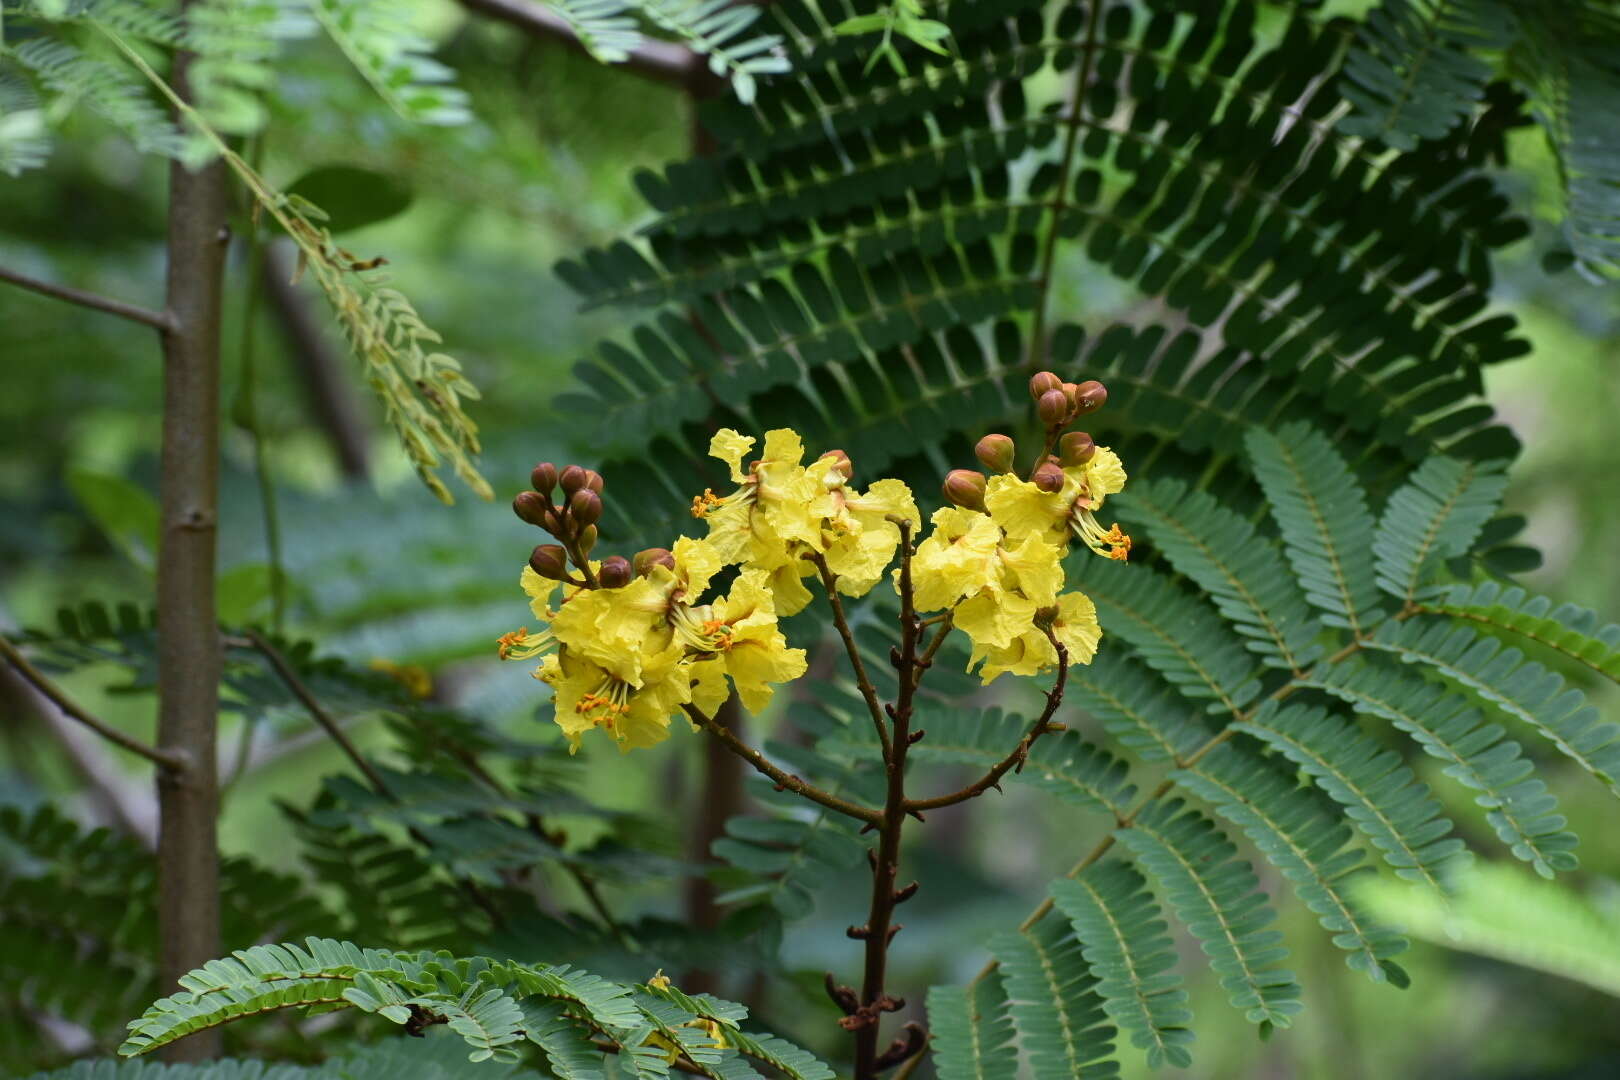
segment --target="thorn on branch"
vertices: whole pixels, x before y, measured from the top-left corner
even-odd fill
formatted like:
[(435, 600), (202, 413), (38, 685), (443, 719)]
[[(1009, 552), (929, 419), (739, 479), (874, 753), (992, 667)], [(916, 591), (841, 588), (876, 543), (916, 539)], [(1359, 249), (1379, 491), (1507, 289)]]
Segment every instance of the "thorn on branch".
[(893, 893), (892, 902), (897, 905), (905, 902), (913, 897), (917, 892), (919, 888), (919, 881), (914, 881)]
[[(892, 923), (887, 931), (886, 944), (890, 942), (899, 931), (904, 928), (904, 924), (900, 923)], [(900, 1002), (893, 1008), (897, 1009), (904, 1006), (904, 999), (896, 999)]]
[(825, 975), (825, 988), (828, 995), (835, 1004), (839, 1006), (846, 1016), (855, 1014), (859, 1008), (858, 998), (853, 988), (846, 985), (837, 984), (834, 974), (828, 971)]
[(885, 703), (884, 708), (885, 712), (891, 720), (898, 720), (898, 715), (895, 706), (891, 703)]
[(875, 1070), (882, 1071), (898, 1065), (919, 1053), (926, 1044), (927, 1034), (922, 1025), (915, 1021), (908, 1021), (903, 1028), (903, 1034), (895, 1038), (886, 1050), (877, 1057), (874, 1063)]
[(926, 734), (926, 729), (918, 729), (908, 735), (908, 745), (914, 744), (920, 741)]
[(846, 930), (847, 937), (856, 940), (867, 940), (871, 935), (871, 930), (869, 926), (865, 925), (851, 925)]
[(904, 661), (898, 646), (891, 646), (889, 657), (892, 666), (898, 669), (903, 666)]
[(926, 822), (926, 818), (921, 811), (914, 809), (908, 809), (907, 813), (919, 822)]

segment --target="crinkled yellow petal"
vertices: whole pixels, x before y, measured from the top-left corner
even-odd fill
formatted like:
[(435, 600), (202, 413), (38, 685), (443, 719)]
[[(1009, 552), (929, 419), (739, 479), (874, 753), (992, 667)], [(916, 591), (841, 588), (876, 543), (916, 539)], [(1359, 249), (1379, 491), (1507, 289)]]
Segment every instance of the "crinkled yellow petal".
[(549, 619), (551, 599), (561, 582), (542, 577), (529, 566), (525, 565), (520, 576), (520, 583), (525, 593), (529, 596), (531, 611), (537, 618)]
[(837, 577), (837, 588), (840, 593), (852, 596), (863, 596), (882, 578), (892, 561), (899, 544), (899, 531), (891, 524), (885, 523), (878, 527), (864, 529), (859, 534), (846, 534), (829, 546), (825, 554), (829, 568)]
[(752, 713), (759, 713), (768, 705), (774, 693), (774, 684), (789, 682), (803, 675), (807, 669), (806, 650), (786, 647), (785, 639), (778, 631), (768, 637), (763, 635), (736, 642), (724, 655), (726, 669), (744, 706)]
[[(1000, 567), (997, 552), (1003, 533), (991, 518), (977, 512), (955, 507), (945, 507), (932, 515), (933, 531), (918, 547), (911, 563), (915, 606), (918, 611), (932, 611), (950, 607), (961, 598), (985, 588), (999, 588)], [(892, 574), (898, 590), (899, 568)]]
[(689, 665), (689, 674), (691, 685), (692, 704), (704, 715), (712, 718), (717, 710), (729, 696), (730, 688), (725, 676), (725, 663), (719, 656), (714, 658), (695, 662)]
[(789, 616), (803, 610), (813, 600), (813, 595), (803, 582), (803, 577), (815, 571), (807, 561), (800, 560), (795, 562), (784, 562), (769, 572), (768, 582), (773, 598), (774, 609), (780, 616)]
[(954, 625), (965, 633), (978, 646), (989, 648), (1005, 647), (1031, 626), (1037, 607), (1034, 602), (1016, 593), (997, 594), (988, 589), (964, 600), (956, 607)]
[(1088, 490), (1094, 509), (1102, 503), (1103, 497), (1123, 491), (1127, 481), (1126, 472), (1118, 456), (1108, 447), (1098, 447), (1092, 459), (1084, 466)]
[(726, 462), (730, 467), (731, 480), (740, 484), (746, 477), (741, 464), (757, 441), (752, 436), (744, 436), (733, 429), (723, 428), (712, 437), (709, 448), (709, 455)]
[(775, 464), (798, 465), (804, 455), (804, 447), (801, 437), (794, 430), (787, 428), (779, 428), (766, 432), (764, 452), (761, 459), (766, 463)]
[(671, 552), (676, 564), (677, 580), (684, 580), (687, 600), (691, 603), (696, 603), (708, 586), (710, 579), (726, 564), (717, 546), (707, 540), (687, 537), (677, 539)]
[(1095, 656), (1102, 634), (1094, 603), (1083, 593), (1069, 592), (1058, 599), (1058, 615), (1052, 626), (1055, 635), (1067, 650), (1069, 664), (1089, 664)]
[(1069, 505), (1062, 492), (1046, 493), (1030, 482), (1021, 480), (1011, 474), (1000, 474), (989, 478), (984, 503), (990, 515), (1009, 537), (1016, 541), (1033, 534), (1061, 543)]
[(1011, 550), (1004, 549), (1001, 554), (1003, 566), (1013, 575), (1018, 590), (1039, 607), (1046, 607), (1056, 602), (1058, 593), (1062, 588), (1064, 577), (1061, 563), (1062, 551), (1039, 536), (1032, 534)]
[(1033, 627), (1003, 647), (976, 648), (969, 664), (970, 670), (975, 662), (984, 662), (979, 672), (983, 683), (988, 684), (1004, 673), (1018, 676), (1034, 676), (1056, 664), (1056, 653), (1042, 631)]
[(887, 518), (897, 518), (911, 522), (914, 534), (922, 522), (912, 492), (904, 482), (894, 478), (885, 478), (874, 482), (864, 493), (856, 497), (846, 499), (846, 506), (860, 516), (864, 524), (874, 524)]

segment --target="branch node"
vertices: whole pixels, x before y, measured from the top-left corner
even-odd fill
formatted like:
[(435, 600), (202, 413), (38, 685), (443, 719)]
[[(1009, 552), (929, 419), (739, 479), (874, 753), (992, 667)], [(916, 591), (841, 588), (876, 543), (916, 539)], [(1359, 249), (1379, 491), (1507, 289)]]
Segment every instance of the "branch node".
[(917, 1021), (908, 1021), (903, 1028), (903, 1034), (895, 1038), (884, 1052), (878, 1056), (874, 1064), (876, 1070), (881, 1071), (894, 1067), (913, 1057), (921, 1051), (926, 1044), (927, 1036), (926, 1030)]
[(852, 925), (846, 928), (846, 936), (855, 940), (867, 940), (871, 935), (871, 931), (869, 927), (865, 925), (858, 926)]
[(909, 884), (893, 893), (892, 902), (897, 905), (905, 902), (913, 897), (917, 892), (919, 888), (919, 882), (914, 880)]
[(908, 735), (908, 745), (914, 744), (920, 741), (926, 734), (926, 729), (918, 729)]
[(834, 1003), (840, 1007), (846, 1016), (855, 1014), (859, 1008), (859, 1002), (853, 987), (838, 984), (832, 972), (826, 972), (825, 977), (825, 988), (828, 995)]

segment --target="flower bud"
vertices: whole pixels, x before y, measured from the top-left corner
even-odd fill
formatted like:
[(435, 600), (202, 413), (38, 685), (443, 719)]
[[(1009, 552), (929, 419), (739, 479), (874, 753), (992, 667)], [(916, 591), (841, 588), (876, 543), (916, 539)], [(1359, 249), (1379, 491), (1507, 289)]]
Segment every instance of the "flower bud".
[(600, 518), (602, 511), (602, 501), (599, 495), (588, 488), (580, 488), (573, 493), (569, 500), (569, 512), (573, 520), (580, 526), (592, 525)]
[(991, 472), (1002, 473), (1010, 471), (1013, 467), (1016, 451), (1014, 441), (1008, 436), (1001, 434), (989, 434), (980, 439), (975, 448), (975, 454), (980, 462)]
[(853, 475), (853, 464), (846, 452), (840, 449), (833, 449), (821, 455), (821, 459), (833, 459), (835, 463), (833, 470), (847, 480), (851, 479)]
[(557, 484), (558, 476), (558, 471), (555, 465), (549, 462), (543, 462), (535, 467), (531, 473), (531, 482), (535, 491), (542, 495), (549, 496)]
[(529, 560), (529, 566), (541, 577), (551, 580), (563, 580), (567, 575), (566, 553), (560, 545), (552, 544), (543, 544), (534, 548)]
[(1070, 413), (1069, 402), (1062, 389), (1055, 389), (1044, 392), (1037, 402), (1037, 413), (1043, 423), (1049, 426), (1056, 426), (1064, 423)]
[(655, 566), (664, 566), (671, 570), (675, 569), (675, 560), (669, 549), (656, 547), (643, 550), (635, 554), (633, 563), (636, 576), (647, 576)]
[(1103, 406), (1107, 398), (1106, 388), (1099, 382), (1095, 380), (1089, 380), (1077, 386), (1074, 400), (1077, 415), (1085, 415), (1096, 411)]
[(522, 520), (532, 525), (543, 528), (549, 528), (548, 519), (553, 510), (552, 505), (545, 496), (535, 491), (526, 491), (518, 494), (513, 500), (512, 507), (515, 514)]
[(1029, 383), (1031, 398), (1037, 401), (1047, 392), (1061, 388), (1062, 382), (1057, 375), (1049, 371), (1040, 371), (1032, 376)]
[(606, 588), (621, 588), (630, 583), (634, 575), (630, 562), (622, 556), (615, 555), (604, 559), (597, 571), (597, 578), (600, 585)]
[(562, 470), (559, 479), (564, 494), (569, 496), (586, 486), (587, 475), (586, 470), (577, 465), (571, 464)]
[(947, 474), (943, 486), (943, 492), (947, 500), (959, 507), (980, 510), (984, 509), (984, 499), (987, 483), (986, 476), (973, 470), (957, 469)]
[(1035, 469), (1030, 478), (1031, 482), (1042, 491), (1048, 493), (1056, 493), (1061, 491), (1066, 479), (1060, 466), (1048, 460)]
[(1089, 462), (1095, 453), (1096, 447), (1090, 435), (1086, 432), (1074, 431), (1063, 435), (1058, 443), (1059, 457), (1062, 465), (1068, 467), (1080, 466)]
[(590, 525), (580, 531), (577, 541), (578, 552), (583, 556), (587, 556), (594, 547), (598, 538), (598, 528), (594, 525)]
[(603, 490), (604, 482), (602, 476), (594, 470), (586, 469), (584, 487), (599, 494)]

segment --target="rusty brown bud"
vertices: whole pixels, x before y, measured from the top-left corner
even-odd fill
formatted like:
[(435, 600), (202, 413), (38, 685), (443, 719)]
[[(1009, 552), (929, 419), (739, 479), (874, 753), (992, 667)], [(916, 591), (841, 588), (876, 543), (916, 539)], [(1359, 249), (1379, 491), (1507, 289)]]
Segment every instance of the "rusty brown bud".
[(588, 488), (581, 488), (572, 493), (568, 504), (570, 516), (580, 526), (592, 525), (600, 518), (602, 511), (602, 501), (599, 495)]
[(513, 500), (512, 507), (517, 517), (529, 524), (543, 528), (549, 528), (548, 518), (553, 506), (546, 497), (535, 491), (526, 491), (518, 494)]
[(828, 451), (821, 455), (821, 459), (833, 459), (835, 463), (834, 468), (846, 481), (853, 477), (853, 464), (846, 452), (841, 449), (835, 449)]
[(535, 547), (529, 559), (529, 566), (541, 577), (552, 580), (563, 580), (567, 575), (566, 553), (560, 545), (552, 544), (543, 544)]
[(1014, 441), (1008, 436), (1001, 434), (989, 434), (980, 439), (975, 448), (975, 454), (984, 467), (994, 473), (1004, 473), (1010, 471), (1013, 467), (1016, 451)]
[(1105, 404), (1107, 397), (1106, 388), (1099, 382), (1095, 380), (1089, 380), (1077, 386), (1074, 398), (1076, 415), (1085, 415), (1097, 411)]
[(1056, 493), (1062, 490), (1065, 482), (1065, 477), (1061, 467), (1049, 460), (1037, 467), (1031, 475), (1030, 480), (1042, 491), (1048, 493)]
[(1029, 387), (1032, 399), (1038, 401), (1046, 392), (1062, 388), (1062, 380), (1055, 374), (1049, 371), (1039, 371), (1030, 378)]
[(654, 548), (641, 550), (634, 557), (633, 563), (636, 576), (647, 576), (655, 566), (664, 566), (671, 570), (675, 570), (675, 561), (673, 555), (667, 548)]
[(585, 482), (584, 487), (599, 494), (603, 490), (604, 482), (602, 476), (595, 470), (585, 469)]
[(1070, 413), (1070, 403), (1061, 388), (1045, 392), (1037, 401), (1037, 413), (1043, 423), (1049, 426), (1056, 426), (1064, 423)]
[(948, 473), (943, 484), (943, 492), (947, 500), (957, 506), (979, 510), (983, 510), (987, 479), (983, 474), (972, 470), (958, 469)]
[(549, 462), (542, 462), (531, 471), (531, 483), (535, 491), (542, 495), (549, 497), (558, 480), (558, 471), (555, 465)]
[(578, 465), (570, 464), (561, 471), (559, 481), (565, 495), (571, 495), (586, 486), (587, 471)]
[(614, 555), (604, 559), (597, 571), (598, 582), (605, 588), (620, 588), (630, 583), (635, 574), (629, 561), (622, 556)]
[(1085, 432), (1073, 431), (1063, 435), (1059, 441), (1058, 447), (1061, 464), (1066, 467), (1081, 466), (1090, 461), (1095, 452), (1096, 446), (1090, 435)]

